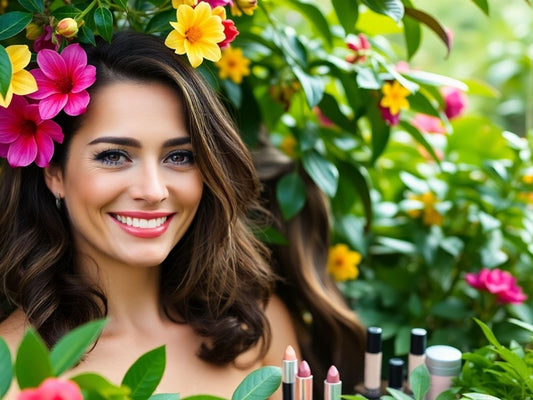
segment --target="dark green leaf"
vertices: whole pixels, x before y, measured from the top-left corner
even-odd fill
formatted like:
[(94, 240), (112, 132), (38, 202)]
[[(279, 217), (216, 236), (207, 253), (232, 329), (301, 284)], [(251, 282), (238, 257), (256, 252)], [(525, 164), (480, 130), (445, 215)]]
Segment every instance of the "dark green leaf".
[(12, 65), (9, 57), (7, 52), (4, 47), (0, 44), (0, 94), (4, 99), (8, 91), (11, 83), (12, 73)]
[(473, 0), (474, 3), (488, 16), (489, 16), (489, 5), (488, 0)]
[(156, 33), (168, 34), (172, 29), (172, 27), (169, 22), (172, 21), (176, 21), (176, 9), (172, 9), (168, 10), (156, 14), (152, 18), (148, 23), (145, 30), (146, 32), (151, 34)]
[(371, 124), (372, 128), (372, 157), (371, 162), (374, 163), (378, 159), (385, 149), (388, 143), (390, 135), (390, 128), (385, 122), (382, 118), (377, 104), (375, 103), (369, 106), (367, 114)]
[(337, 190), (339, 174), (335, 165), (326, 159), (319, 153), (315, 149), (302, 154), (302, 163), (305, 170), (321, 190), (325, 192), (330, 197), (334, 197)]
[[(355, 190), (364, 208), (366, 221), (365, 230), (369, 228), (372, 222), (372, 218), (373, 214), (372, 209), (372, 202), (370, 196), (370, 185), (368, 176), (366, 176), (364, 168), (350, 163), (343, 162), (338, 164), (340, 175), (339, 181), (344, 183), (339, 185), (338, 191), (335, 197), (336, 201), (340, 201), (339, 197), (343, 194), (347, 194), (346, 190)], [(356, 196), (351, 196), (351, 198), (343, 200), (353, 204)], [(347, 213), (351, 210), (348, 209), (343, 210)]]
[(446, 31), (442, 25), (434, 18), (430, 15), (420, 10), (406, 6), (405, 10), (405, 14), (419, 21), (424, 24), (428, 27), (435, 32), (445, 45), (447, 50), (447, 54), (448, 56), (451, 49), (452, 42), (451, 38)]
[(56, 9), (52, 12), (52, 15), (58, 20), (60, 20), (64, 18), (74, 18), (78, 16), (81, 12), (82, 11), (78, 8), (72, 5), (68, 5), (66, 6), (60, 7)]
[(9, 12), (0, 16), (0, 41), (9, 38), (21, 32), (32, 20), (34, 14), (30, 13), (17, 11), (12, 11), (14, 12)]
[(420, 24), (416, 21), (411, 18), (407, 17), (403, 19), (404, 29), (404, 34), (407, 50), (407, 59), (411, 59), (420, 47), (421, 39), (422, 34)]
[(425, 396), (429, 390), (430, 382), (430, 375), (428, 370), (426, 366), (423, 364), (415, 368), (411, 373), (409, 380), (410, 386), (414, 396), (415, 400), (424, 400)]
[(288, 3), (293, 7), (299, 10), (317, 29), (319, 33), (323, 36), (327, 43), (331, 46), (332, 42), (332, 37), (329, 24), (324, 15), (311, 1), (305, 0), (289, 0)]
[(306, 198), (306, 191), (304, 183), (296, 171), (285, 175), (278, 181), (276, 187), (276, 196), (283, 215), (286, 220), (290, 219), (298, 213), (302, 209), (305, 204)]
[(337, 102), (336, 98), (328, 93), (324, 93), (323, 97), (318, 106), (322, 113), (335, 124), (347, 131), (355, 135), (357, 129), (356, 124), (353, 120), (349, 119), (341, 110)]
[(86, 43), (96, 45), (95, 37), (93, 32), (88, 26), (84, 25), (79, 29), (78, 34), (78, 40), (82, 43)]
[(53, 376), (53, 373), (48, 350), (39, 335), (32, 329), (27, 329), (17, 351), (15, 366), (15, 371), (18, 383), (20, 389), (31, 387), (37, 387), (45, 378)]
[(263, 121), (263, 117), (259, 105), (255, 96), (254, 97), (253, 89), (247, 80), (244, 80), (241, 86), (242, 94), (242, 103), (237, 118), (237, 122), (241, 136), (245, 143), (252, 148), (256, 146), (258, 133), (260, 130), (261, 121)]
[(418, 92), (411, 94), (408, 99), (410, 106), (411, 110), (440, 118), (440, 115), (438, 110), (424, 94), (422, 94), (422, 91), (418, 91)]
[(131, 388), (130, 398), (134, 400), (146, 400), (151, 396), (157, 387), (161, 379), (164, 372), (166, 360), (165, 351), (165, 346), (161, 346), (144, 354), (136, 360), (134, 364), (127, 371), (122, 381), (122, 385), (125, 385)]
[(252, 372), (248, 375), (245, 378), (236, 389), (232, 396), (231, 400), (263, 400), (268, 398), (277, 390), (281, 383), (281, 370), (279, 367), (269, 366), (264, 366)]
[(52, 349), (50, 356), (53, 369), (54, 375), (58, 376), (78, 363), (81, 358), (87, 350), (87, 349), (99, 336), (106, 323), (106, 320), (96, 320), (85, 324), (76, 328), (60, 339)]
[(126, 399), (126, 396), (129, 396), (130, 390), (128, 387), (120, 387), (111, 383), (105, 378), (95, 373), (83, 373), (70, 378), (69, 379), (77, 383), (82, 390), (99, 394), (101, 398), (108, 399), (119, 400)]
[(229, 79), (223, 79), (220, 83), (223, 88), (225, 93), (230, 101), (236, 106), (234, 107), (240, 108), (242, 104), (242, 93), (241, 86)]
[(116, 4), (122, 9), (120, 10), (127, 11), (128, 7), (128, 0), (116, 0)]
[(404, 15), (404, 6), (401, 0), (362, 0), (362, 3), (368, 7), (374, 12), (388, 16), (397, 22), (401, 21)]
[(4, 398), (12, 382), (13, 376), (13, 368), (11, 356), (10, 351), (5, 341), (0, 337), (0, 398)]
[(324, 84), (323, 80), (319, 77), (310, 75), (305, 72), (298, 66), (293, 66), (293, 71), (295, 75), (300, 83), (305, 94), (308, 105), (311, 108), (317, 105), (321, 100), (323, 96), (324, 92)]
[(332, 0), (332, 4), (338, 19), (344, 29), (346, 34), (353, 33), (358, 17), (358, 7), (354, 5), (354, 0)]
[(98, 32), (106, 41), (110, 42), (112, 37), (113, 31), (113, 17), (111, 12), (108, 8), (102, 7), (98, 7), (94, 13), (94, 22), (97, 28)]
[(440, 160), (433, 148), (417, 128), (406, 122), (402, 121), (400, 123), (401, 127), (413, 137), (417, 142), (423, 146), (425, 150), (429, 153), (435, 162), (440, 166)]
[(33, 13), (42, 13), (44, 10), (44, 4), (42, 0), (17, 0), (19, 4), (27, 10)]

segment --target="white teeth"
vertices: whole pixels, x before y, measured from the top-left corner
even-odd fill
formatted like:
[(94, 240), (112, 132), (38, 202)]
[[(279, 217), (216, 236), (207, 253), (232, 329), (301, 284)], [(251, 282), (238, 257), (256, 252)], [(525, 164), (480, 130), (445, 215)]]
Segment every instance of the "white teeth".
[(115, 215), (115, 218), (122, 223), (136, 228), (140, 228), (149, 229), (158, 227), (162, 225), (167, 221), (167, 217), (156, 218), (152, 219), (132, 218), (119, 215)]

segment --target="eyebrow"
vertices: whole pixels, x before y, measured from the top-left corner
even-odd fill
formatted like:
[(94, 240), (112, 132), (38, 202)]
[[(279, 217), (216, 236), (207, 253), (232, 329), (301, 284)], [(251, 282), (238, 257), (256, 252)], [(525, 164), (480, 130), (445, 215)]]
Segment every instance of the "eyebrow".
[[(88, 144), (93, 145), (103, 143), (119, 145), (140, 148), (141, 146), (141, 142), (133, 138), (108, 136), (106, 137), (100, 137), (95, 139)], [(186, 144), (192, 142), (189, 136), (185, 137), (181, 137), (169, 139), (163, 143), (163, 147), (171, 147)]]

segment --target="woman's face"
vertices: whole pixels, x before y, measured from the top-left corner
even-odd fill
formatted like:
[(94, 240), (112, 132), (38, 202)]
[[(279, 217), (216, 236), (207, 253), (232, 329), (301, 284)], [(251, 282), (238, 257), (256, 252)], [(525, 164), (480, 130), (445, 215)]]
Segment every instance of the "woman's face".
[(84, 122), (72, 139), (65, 168), (49, 167), (45, 174), (48, 186), (55, 195), (60, 194), (63, 198), (70, 221), (77, 251), (88, 256), (102, 266), (111, 263), (141, 266), (152, 266), (159, 265), (183, 236), (193, 220), (202, 196), (203, 184), (200, 172), (194, 162), (194, 154), (185, 122), (180, 100), (172, 90), (159, 83), (141, 83), (124, 81), (110, 84), (100, 88), (92, 98)]

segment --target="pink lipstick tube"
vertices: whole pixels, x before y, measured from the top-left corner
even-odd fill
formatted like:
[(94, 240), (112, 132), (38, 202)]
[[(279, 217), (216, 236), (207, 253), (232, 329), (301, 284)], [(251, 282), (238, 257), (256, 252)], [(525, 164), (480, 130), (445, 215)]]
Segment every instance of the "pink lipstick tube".
[(310, 367), (306, 361), (302, 361), (298, 370), (296, 377), (297, 399), (300, 400), (312, 400), (313, 396), (313, 377), (311, 373)]
[(324, 400), (341, 400), (342, 388), (342, 381), (340, 380), (340, 376), (338, 371), (336, 367), (332, 365), (328, 371), (326, 380), (324, 382)]

